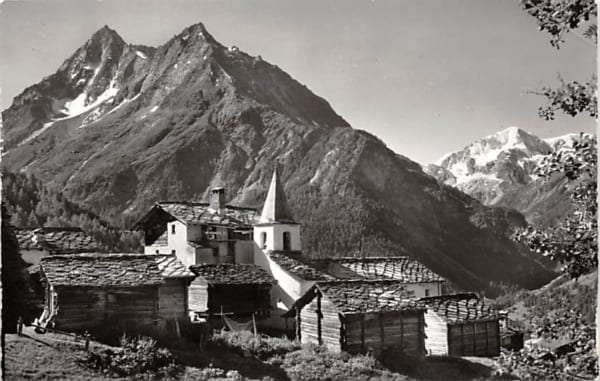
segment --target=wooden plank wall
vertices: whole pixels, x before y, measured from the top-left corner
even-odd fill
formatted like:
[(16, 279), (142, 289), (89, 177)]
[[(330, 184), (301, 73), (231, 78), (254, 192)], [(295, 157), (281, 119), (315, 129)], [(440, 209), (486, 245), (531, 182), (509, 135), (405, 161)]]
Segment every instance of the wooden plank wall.
[(432, 310), (428, 310), (425, 314), (425, 348), (428, 355), (444, 356), (448, 356), (448, 327), (446, 322), (434, 312)]
[(498, 321), (478, 322), (449, 325), (448, 336), (449, 356), (479, 356), (488, 357), (500, 355), (500, 344), (499, 325)]
[[(324, 344), (332, 351), (341, 351), (341, 322), (339, 314), (333, 304), (325, 297), (317, 296), (307, 305), (301, 311), (300, 327), (301, 334), (300, 338), (302, 343)], [(319, 324), (319, 305), (320, 303), (321, 319)], [(322, 334), (319, 336), (319, 329)]]
[(270, 293), (271, 286), (267, 285), (222, 285), (210, 286), (201, 277), (197, 277), (191, 284), (189, 288), (189, 308), (191, 311), (212, 313), (217, 314), (221, 312), (221, 305), (224, 313), (250, 313), (260, 311), (269, 311), (271, 306)]
[(55, 320), (56, 328), (68, 331), (78, 331), (100, 327), (107, 324), (107, 321), (142, 327), (152, 327), (156, 321), (158, 308), (158, 291), (157, 286), (151, 287), (121, 288), (71, 287), (56, 288), (58, 310)]
[(185, 317), (187, 316), (186, 305), (187, 291), (186, 280), (178, 278), (174, 279), (166, 279), (164, 284), (160, 285), (159, 290), (159, 317), (165, 319)]
[(189, 287), (188, 294), (188, 304), (190, 311), (200, 312), (204, 312), (208, 310), (208, 285), (205, 280), (200, 277), (198, 277), (192, 281)]
[(343, 349), (351, 353), (361, 353), (370, 352), (379, 357), (387, 349), (396, 349), (408, 354), (420, 356), (424, 355), (424, 317), (422, 311), (396, 311), (392, 312), (357, 314), (343, 317), (344, 331), (344, 340)]
[(222, 305), (224, 313), (250, 313), (258, 311), (263, 311), (270, 310), (270, 286), (262, 285), (217, 285), (208, 287), (208, 310), (212, 313), (219, 313)]

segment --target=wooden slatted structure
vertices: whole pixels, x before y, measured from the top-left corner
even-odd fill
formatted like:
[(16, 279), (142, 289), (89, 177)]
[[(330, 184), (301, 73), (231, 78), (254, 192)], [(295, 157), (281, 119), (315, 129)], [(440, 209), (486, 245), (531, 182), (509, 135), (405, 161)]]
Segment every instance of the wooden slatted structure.
[(159, 315), (159, 288), (164, 282), (155, 260), (149, 256), (133, 254), (74, 254), (45, 257), (41, 261), (41, 272), (45, 287), (45, 306), (42, 320), (43, 324), (52, 323), (55, 328), (67, 331), (81, 332), (86, 330), (91, 332), (122, 327), (126, 332), (153, 331)]
[(258, 266), (245, 264), (206, 264), (190, 266), (190, 270), (198, 277), (190, 284), (189, 299), (189, 310), (205, 315), (216, 315), (221, 313), (234, 314), (252, 314), (265, 315), (269, 314), (271, 308), (270, 291), (276, 280), (264, 270)]
[(396, 281), (376, 281), (354, 280), (352, 281), (340, 281), (318, 282), (294, 304), (293, 309), (284, 316), (288, 317), (295, 315), (298, 338), (304, 343), (313, 343), (324, 345), (335, 351), (346, 351), (352, 353), (371, 353), (378, 357), (389, 349), (419, 356), (424, 354), (424, 306), (415, 300), (412, 293), (407, 291), (403, 285)]
[(426, 322), (426, 348), (428, 353), (434, 355), (461, 356), (477, 356), (488, 357), (500, 355), (500, 330), (498, 314), (483, 302), (476, 294), (468, 293), (463, 293), (424, 298), (420, 300), (427, 305)]

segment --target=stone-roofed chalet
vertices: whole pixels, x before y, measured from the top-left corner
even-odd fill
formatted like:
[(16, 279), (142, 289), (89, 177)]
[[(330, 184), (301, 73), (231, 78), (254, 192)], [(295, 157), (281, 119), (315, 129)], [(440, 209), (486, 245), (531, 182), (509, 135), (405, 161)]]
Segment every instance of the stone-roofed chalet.
[(55, 254), (66, 254), (81, 253), (100, 252), (104, 251), (103, 245), (87, 234), (83, 232), (80, 228), (68, 227), (45, 227), (32, 230), (28, 230), (18, 229), (15, 231), (19, 242), (19, 246), (23, 259), (27, 262), (31, 264), (30, 271), (35, 272), (40, 268), (38, 266), (42, 257)]
[(440, 276), (415, 259), (405, 256), (398, 256), (394, 257), (353, 257), (331, 258), (315, 261), (315, 264), (320, 268), (325, 268), (329, 274), (341, 279), (365, 279), (396, 280), (406, 284), (407, 288), (415, 293), (415, 297), (419, 297), (437, 296), (442, 294), (445, 280)]
[(211, 198), (209, 203), (181, 201), (161, 201), (156, 203), (147, 214), (135, 224), (134, 229), (140, 229), (144, 231), (145, 244), (145, 254), (175, 254), (186, 266), (205, 263), (253, 263), (252, 225), (256, 222), (257, 214), (256, 209), (228, 205), (224, 203), (225, 192), (224, 188), (213, 188), (211, 192)]
[(165, 282), (153, 257), (131, 254), (74, 254), (43, 257), (40, 264), (42, 278), (45, 284), (45, 302), (44, 311), (40, 320), (41, 324), (52, 324), (56, 328), (68, 331), (99, 331), (118, 324), (135, 326), (141, 330), (153, 328), (158, 316), (158, 287)]
[(377, 356), (387, 351), (398, 351), (414, 355), (424, 355), (424, 319), (425, 305), (415, 299), (414, 294), (398, 281), (390, 280), (383, 281), (361, 280), (337, 280), (339, 281), (318, 282), (305, 293), (285, 316), (296, 318), (296, 336), (304, 343), (324, 344), (331, 350), (340, 350), (356, 353), (372, 352)]
[(278, 282), (266, 271), (258, 266), (249, 264), (205, 264), (191, 266), (190, 270), (197, 276), (190, 286), (190, 299), (189, 304), (192, 311), (200, 315), (216, 315), (221, 314), (248, 315), (254, 313), (260, 316), (268, 314), (271, 310), (270, 291), (272, 286)]
[(475, 293), (462, 293), (419, 299), (428, 307), (425, 316), (427, 326), (426, 331), (426, 347), (429, 353), (434, 355), (455, 356), (495, 356), (499, 354), (500, 348), (499, 316), (497, 312), (489, 307)]
[(154, 335), (166, 334), (170, 329), (187, 319), (187, 285), (194, 276), (175, 256), (148, 255), (124, 253), (112, 254), (85, 253), (81, 254), (55, 255), (42, 258), (40, 263), (41, 273), (45, 288), (45, 298), (44, 311), (39, 321), (43, 325), (50, 324), (59, 329), (78, 332), (86, 331), (97, 332), (114, 329), (117, 336), (124, 331), (134, 333), (141, 332)]

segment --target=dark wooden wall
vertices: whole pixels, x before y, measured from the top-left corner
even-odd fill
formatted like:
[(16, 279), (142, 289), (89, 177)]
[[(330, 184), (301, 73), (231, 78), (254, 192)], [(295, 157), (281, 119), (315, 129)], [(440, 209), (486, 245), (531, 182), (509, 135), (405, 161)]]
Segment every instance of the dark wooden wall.
[(341, 315), (333, 304), (326, 297), (318, 295), (300, 311), (298, 323), (300, 327), (300, 340), (304, 343), (308, 342), (327, 345), (331, 350), (342, 350), (352, 353), (363, 353), (370, 352), (379, 357), (386, 349), (393, 349), (409, 354), (421, 356), (425, 354), (424, 331), (424, 316), (423, 311), (414, 310), (366, 313), (347, 315)]
[(448, 343), (450, 356), (479, 356), (488, 357), (500, 355), (500, 343), (499, 322), (497, 320), (493, 321), (474, 322), (452, 325), (448, 325)]
[(175, 278), (173, 279), (166, 279), (164, 284), (160, 285), (159, 290), (159, 317), (165, 319), (187, 317), (187, 299), (188, 295), (187, 290), (187, 279)]
[(340, 316), (336, 308), (327, 298), (323, 298), (318, 294), (313, 300), (300, 311), (300, 320), (296, 323), (300, 328), (299, 332), (301, 343), (325, 344), (328, 348), (334, 351), (341, 351), (341, 323)]
[(78, 287), (57, 287), (55, 290), (57, 297), (56, 305), (58, 309), (54, 320), (56, 328), (68, 331), (81, 331), (88, 330), (93, 331), (104, 328), (114, 328), (114, 324), (147, 330), (152, 329), (157, 319), (158, 305), (158, 286), (146, 286), (148, 287), (122, 288)]
[(342, 348), (351, 353), (360, 353), (371, 352), (378, 357), (387, 349), (394, 349), (409, 354), (419, 356), (424, 355), (424, 317), (422, 311), (392, 311), (394, 312), (357, 314), (346, 316), (343, 320), (344, 342)]
[(257, 285), (253, 284), (245, 285), (209, 285), (200, 276), (191, 283), (189, 290), (189, 306), (190, 310), (203, 313), (214, 314), (224, 313), (245, 314), (256, 312), (264, 312), (269, 311), (271, 307), (270, 298), (271, 285)]

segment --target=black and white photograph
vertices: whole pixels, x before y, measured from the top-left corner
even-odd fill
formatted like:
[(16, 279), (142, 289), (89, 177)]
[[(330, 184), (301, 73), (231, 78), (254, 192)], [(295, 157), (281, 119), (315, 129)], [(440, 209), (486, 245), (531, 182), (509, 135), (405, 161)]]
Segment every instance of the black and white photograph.
[(589, 0), (0, 0), (1, 334), (1, 380), (260, 380), (264, 381), (473, 380), (579, 381), (597, 379), (598, 216), (597, 209), (597, 3)]

